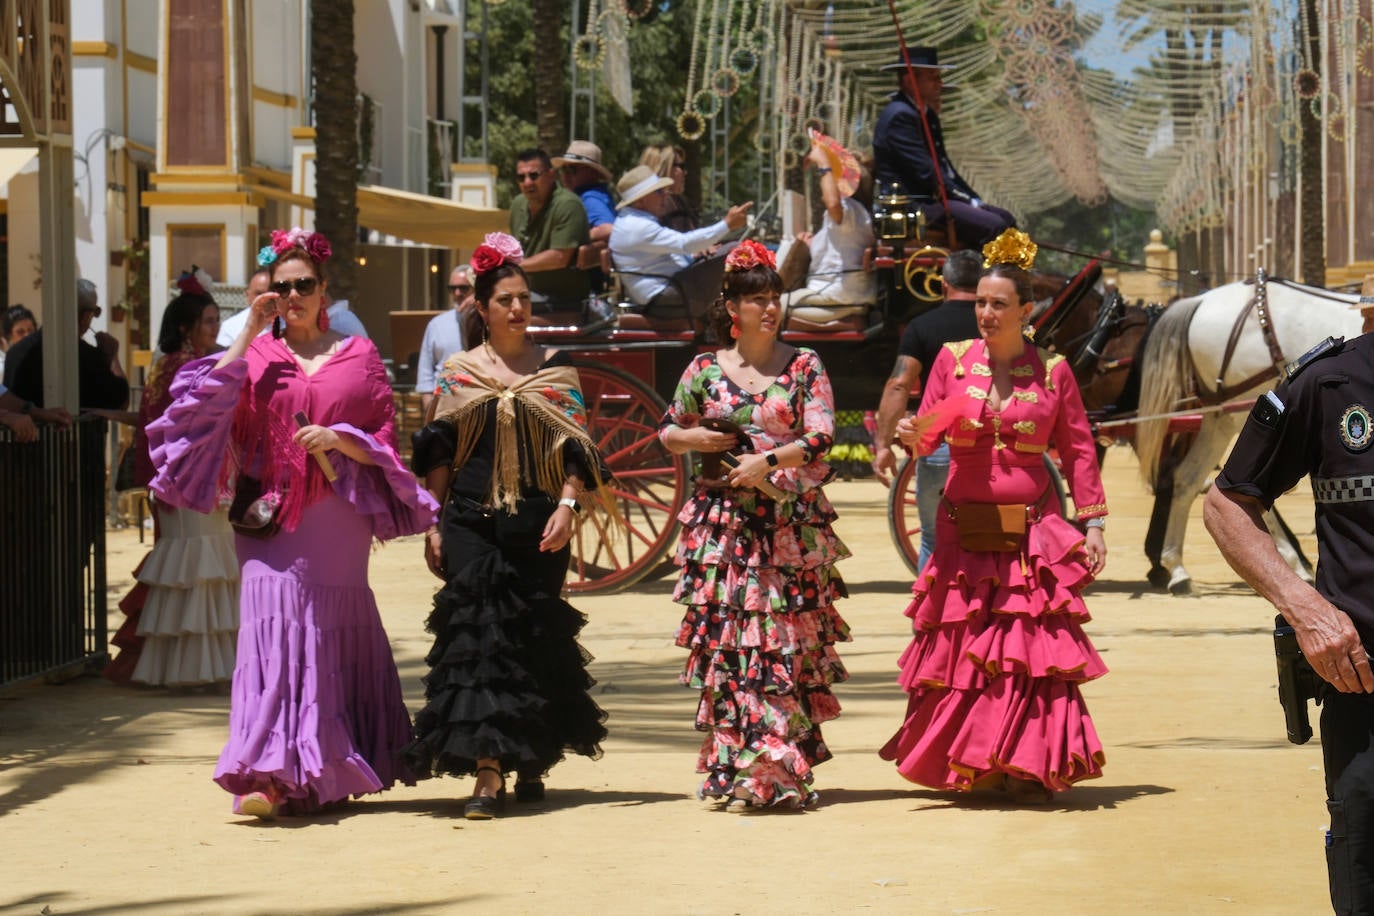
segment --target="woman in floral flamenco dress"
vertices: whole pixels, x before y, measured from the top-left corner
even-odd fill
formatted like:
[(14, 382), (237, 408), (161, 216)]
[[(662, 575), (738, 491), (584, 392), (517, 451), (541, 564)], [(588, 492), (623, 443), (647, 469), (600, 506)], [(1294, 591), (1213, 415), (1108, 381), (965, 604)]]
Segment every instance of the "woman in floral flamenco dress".
[[(1081, 627), (1090, 618), (1079, 592), (1102, 570), (1106, 555), (1103, 528), (1106, 507), (1091, 435), (1076, 383), (1064, 358), (1038, 349), (1024, 338), (1021, 327), (1032, 306), (1028, 274), (1017, 265), (996, 264), (980, 280), (975, 308), (981, 339), (947, 344), (935, 361), (918, 415), (899, 424), (899, 437), (921, 454), (933, 449), (941, 433), (951, 448), (951, 467), (938, 524), (935, 552), (913, 587), (915, 598), (907, 610), (916, 636), (901, 658), (899, 682), (910, 695), (905, 722), (880, 752), (908, 780), (937, 789), (1005, 792), (1017, 803), (1043, 803), (1080, 780), (1099, 776), (1105, 756), (1079, 688), (1081, 683), (1104, 675), (1106, 668)], [(1042, 456), (1052, 442), (1057, 448), (1074, 497), (1081, 529), (1061, 517)]]
[[(718, 339), (730, 345), (698, 356), (686, 369), (660, 428), (660, 438), (672, 452), (702, 454), (704, 471), (679, 518), (684, 527), (675, 562), (682, 568), (673, 600), (688, 606), (676, 643), (690, 651), (681, 682), (702, 692), (695, 725), (706, 733), (696, 768), (707, 776), (697, 794), (726, 802), (727, 810), (753, 810), (761, 806), (805, 807), (815, 802), (812, 767), (831, 758), (819, 726), (840, 713), (830, 686), (848, 677), (834, 645), (849, 638), (847, 626), (833, 607), (835, 599), (846, 595), (844, 583), (832, 566), (849, 554), (832, 530), (835, 513), (821, 486), (834, 474), (822, 460), (833, 439), (833, 396), (827, 374), (815, 352), (779, 342), (782, 284), (769, 251), (747, 240), (727, 256), (722, 295), (711, 308)], [(726, 452), (731, 453), (717, 471), (713, 466)]]
[[(198, 685), (227, 686), (233, 674), (238, 623), (239, 577), (233, 535), (222, 504), (206, 514), (153, 502), (152, 511), (155, 522), (154, 546), (135, 571), (136, 585), (119, 605), (127, 619), (110, 641), (121, 650), (103, 673), (113, 681), (182, 688)], [(162, 353), (143, 389), (135, 438), (135, 485), (146, 487), (154, 476), (145, 428), (168, 408), (170, 384), (182, 366), (214, 349), (220, 322), (218, 306), (205, 290), (209, 277), (186, 272), (177, 282), (182, 292), (166, 306), (157, 346)]]
[(392, 393), (377, 351), (368, 339), (330, 331), (324, 304), (323, 264), (332, 251), (322, 235), (297, 228), (276, 232), (257, 260), (271, 271), (269, 290), (256, 298), (241, 333), (222, 355), (187, 363), (171, 386), (172, 405), (147, 430), (157, 475), (150, 486), (161, 501), (200, 511), (233, 494), (230, 516), (241, 573), (240, 623), (227, 741), (213, 778), (235, 796), (234, 811), (268, 820), (278, 813), (305, 814), (353, 796), (382, 791), (399, 779), (414, 782), (399, 756), (412, 734), (395, 663), (367, 577), (371, 542), (424, 531), (433, 520), (438, 506), (401, 463), (396, 451)]

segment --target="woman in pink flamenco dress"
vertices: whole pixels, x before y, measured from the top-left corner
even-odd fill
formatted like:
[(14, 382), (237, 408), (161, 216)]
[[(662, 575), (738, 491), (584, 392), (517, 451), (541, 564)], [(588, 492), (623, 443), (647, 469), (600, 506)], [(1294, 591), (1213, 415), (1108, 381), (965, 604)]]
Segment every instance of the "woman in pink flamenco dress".
[[(1043, 803), (1080, 780), (1099, 776), (1105, 757), (1079, 688), (1107, 670), (1081, 627), (1090, 618), (1079, 593), (1102, 569), (1106, 556), (1103, 528), (1106, 506), (1091, 434), (1076, 383), (1064, 358), (1036, 348), (1021, 333), (1032, 304), (1028, 275), (1020, 267), (999, 263), (983, 274), (975, 306), (981, 339), (947, 344), (934, 363), (919, 413), (898, 426), (903, 441), (923, 453), (933, 449), (941, 433), (951, 448), (951, 468), (939, 518), (935, 551), (913, 586), (914, 599), (907, 610), (916, 636), (901, 658), (899, 682), (910, 696), (904, 723), (880, 752), (908, 780), (937, 789), (1005, 791), (1017, 803)], [(968, 536), (973, 534), (971, 504), (1000, 504), (1026, 520), (1022, 536), (1009, 524), (1011, 550), (965, 549), (956, 518), (963, 507)], [(1058, 450), (1083, 529), (1062, 518), (1042, 457), (1052, 443)]]
[[(367, 576), (371, 542), (423, 531), (434, 521), (437, 505), (402, 464), (396, 452), (392, 394), (377, 352), (369, 339), (329, 332), (320, 270), (331, 249), (320, 234), (295, 229), (273, 232), (273, 243), (259, 254), (259, 263), (271, 269), (270, 290), (255, 299), (242, 333), (221, 356), (191, 362), (176, 376), (170, 408), (147, 429), (157, 475), (150, 486), (160, 500), (203, 511), (255, 479), (269, 502), (276, 502), (280, 530), (271, 537), (236, 536), (241, 573), (240, 627), (230, 709), (230, 733), (213, 778), (235, 796), (234, 811), (266, 819), (278, 813), (307, 813), (352, 796), (381, 791), (399, 780), (414, 783), (398, 754), (412, 736), (397, 671)], [(273, 334), (258, 336), (271, 323)]]

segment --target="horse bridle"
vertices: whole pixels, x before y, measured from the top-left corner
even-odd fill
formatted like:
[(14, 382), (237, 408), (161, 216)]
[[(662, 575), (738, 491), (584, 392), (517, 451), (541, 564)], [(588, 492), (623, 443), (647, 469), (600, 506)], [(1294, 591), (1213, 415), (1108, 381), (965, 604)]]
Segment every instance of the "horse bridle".
[[(1279, 378), (1287, 361), (1276, 335), (1267, 298), (1267, 287), (1270, 282), (1289, 287), (1300, 286), (1280, 278), (1271, 280), (1264, 269), (1260, 267), (1253, 282), (1256, 288), (1255, 294), (1237, 316), (1233, 324), (1215, 382), (1215, 387), (1209, 390), (1194, 370), (1194, 382), (1198, 398), (1203, 404), (1212, 405), (1227, 401), (1271, 379)], [(1244, 325), (1252, 309), (1256, 315), (1263, 339), (1269, 352), (1270, 365), (1239, 382), (1229, 385), (1222, 384), (1243, 332)], [(1300, 287), (1307, 294), (1342, 302), (1346, 301), (1323, 290), (1307, 287)]]

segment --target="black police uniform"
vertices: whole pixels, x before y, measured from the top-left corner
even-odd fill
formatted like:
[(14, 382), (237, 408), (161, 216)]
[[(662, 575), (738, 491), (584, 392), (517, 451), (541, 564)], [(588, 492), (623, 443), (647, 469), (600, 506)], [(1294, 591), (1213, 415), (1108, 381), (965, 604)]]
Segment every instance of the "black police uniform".
[[(1318, 549), (1316, 591), (1351, 618), (1368, 653), (1374, 653), (1374, 463), (1374, 334), (1366, 334), (1317, 356), (1305, 357), (1285, 382), (1257, 402), (1215, 486), (1256, 498), (1266, 509), (1305, 475), (1311, 475)], [(1322, 697), (1321, 730), (1330, 822), (1326, 848), (1332, 903), (1337, 913), (1374, 913), (1374, 695), (1342, 693), (1328, 686)]]

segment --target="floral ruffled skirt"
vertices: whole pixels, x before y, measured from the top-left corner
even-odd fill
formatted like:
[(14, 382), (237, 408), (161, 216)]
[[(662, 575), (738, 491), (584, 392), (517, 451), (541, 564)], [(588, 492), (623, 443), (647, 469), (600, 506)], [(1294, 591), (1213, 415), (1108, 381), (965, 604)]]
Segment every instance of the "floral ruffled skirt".
[(701, 692), (695, 727), (706, 732), (696, 770), (706, 775), (700, 795), (742, 798), (757, 804), (805, 805), (812, 797), (812, 767), (831, 758), (819, 725), (838, 716), (840, 708), (830, 686), (848, 677), (834, 644), (849, 640), (849, 629), (834, 607), (835, 600), (848, 594), (833, 564), (849, 553), (830, 528), (835, 514), (818, 489), (779, 506), (748, 491), (699, 489), (678, 518), (685, 525), (675, 561), (682, 569), (673, 600), (688, 606), (675, 643), (690, 651), (680, 682)]

